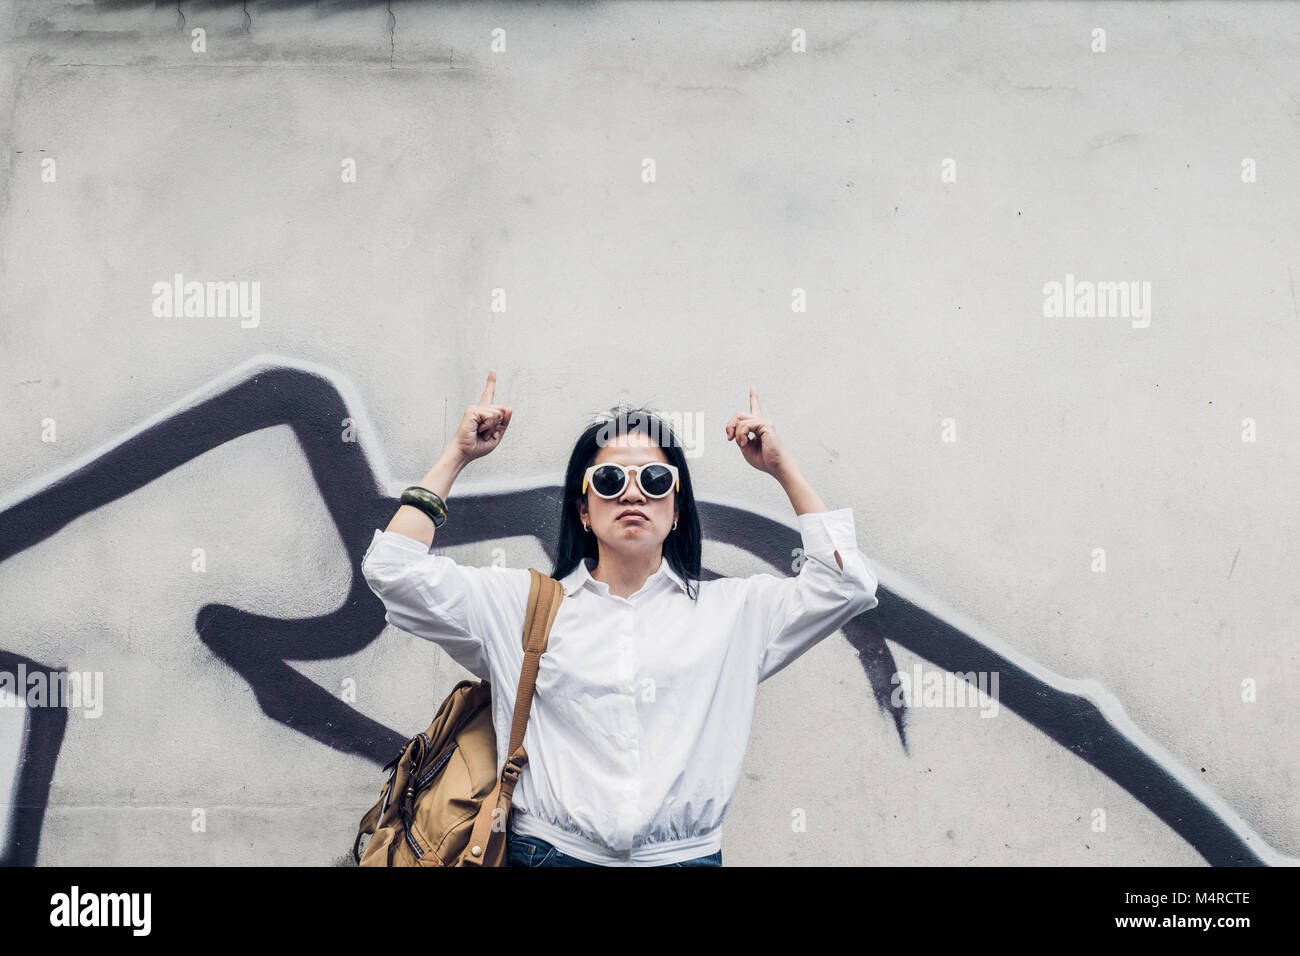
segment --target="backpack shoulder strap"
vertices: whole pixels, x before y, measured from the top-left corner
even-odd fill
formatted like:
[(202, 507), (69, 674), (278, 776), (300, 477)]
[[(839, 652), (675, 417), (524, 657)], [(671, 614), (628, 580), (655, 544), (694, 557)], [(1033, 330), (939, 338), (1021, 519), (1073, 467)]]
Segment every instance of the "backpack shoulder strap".
[(522, 744), (531, 707), (540, 657), (547, 647), (549, 634), (563, 597), (563, 589), (559, 582), (535, 569), (530, 567), (531, 585), (522, 638), (525, 653), (518, 688), (507, 755), (513, 754)]
[(492, 814), (503, 798), (509, 801), (528, 756), (522, 745), (531, 707), (540, 658), (548, 643), (549, 633), (564, 595), (561, 583), (533, 568), (529, 568), (531, 576), (530, 592), (524, 619), (522, 638), (525, 653), (516, 698), (506, 762), (501, 770), (495, 787), (481, 806), (470, 835), (469, 852), (463, 859), (465, 865), (482, 865), (492, 824)]

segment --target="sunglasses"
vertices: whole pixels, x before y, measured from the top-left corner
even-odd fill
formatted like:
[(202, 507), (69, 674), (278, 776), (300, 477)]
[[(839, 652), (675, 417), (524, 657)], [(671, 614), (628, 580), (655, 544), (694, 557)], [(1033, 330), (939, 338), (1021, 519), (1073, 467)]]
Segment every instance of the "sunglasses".
[(678, 468), (674, 465), (655, 462), (627, 467), (616, 463), (593, 465), (586, 470), (582, 486), (582, 494), (586, 494), (589, 485), (596, 494), (605, 499), (614, 499), (620, 497), (628, 486), (631, 479), (631, 471), (637, 471), (640, 488), (648, 498), (661, 499), (674, 489), (680, 492)]

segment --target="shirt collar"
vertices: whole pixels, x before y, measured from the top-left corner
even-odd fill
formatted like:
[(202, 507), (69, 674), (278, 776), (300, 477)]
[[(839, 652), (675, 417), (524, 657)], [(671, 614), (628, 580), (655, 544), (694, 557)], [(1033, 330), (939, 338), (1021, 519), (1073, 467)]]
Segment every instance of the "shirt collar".
[[(583, 557), (571, 572), (560, 580), (567, 597), (586, 585), (591, 585), (592, 590), (606, 592), (608, 587), (592, 578), (588, 564), (589, 560), (594, 566), (595, 559)], [(661, 557), (660, 567), (648, 577), (647, 585), (657, 577), (664, 577), (671, 581), (678, 589), (684, 592), (688, 590), (686, 583), (672, 568), (666, 557)]]

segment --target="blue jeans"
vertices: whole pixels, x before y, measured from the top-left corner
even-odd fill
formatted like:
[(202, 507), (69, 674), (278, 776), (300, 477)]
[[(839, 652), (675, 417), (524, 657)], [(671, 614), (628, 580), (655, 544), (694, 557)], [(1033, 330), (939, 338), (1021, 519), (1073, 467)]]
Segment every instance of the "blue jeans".
[[(532, 836), (510, 833), (508, 839), (506, 865), (514, 867), (546, 867), (567, 866), (590, 867), (603, 865), (588, 862), (563, 853), (550, 843)], [(675, 863), (666, 864), (662, 866), (722, 866), (722, 855), (720, 850), (714, 853)]]

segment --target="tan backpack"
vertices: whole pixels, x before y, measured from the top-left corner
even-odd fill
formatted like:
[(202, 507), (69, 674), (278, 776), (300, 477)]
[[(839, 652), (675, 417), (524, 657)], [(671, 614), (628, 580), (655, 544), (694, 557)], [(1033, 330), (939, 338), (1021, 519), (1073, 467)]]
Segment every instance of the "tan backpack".
[[(515, 704), (507, 759), (498, 773), (489, 681), (460, 681), (445, 699), (427, 730), (411, 739), (382, 771), (392, 771), (376, 803), (363, 815), (352, 851), (360, 866), (505, 866), (511, 800), (519, 775), (528, 759), (522, 744), (531, 705), (540, 657), (546, 648), (549, 633), (564, 594), (559, 582), (530, 567), (531, 583), (522, 636), (525, 654)], [(363, 853), (359, 849), (363, 835), (372, 834)]]

